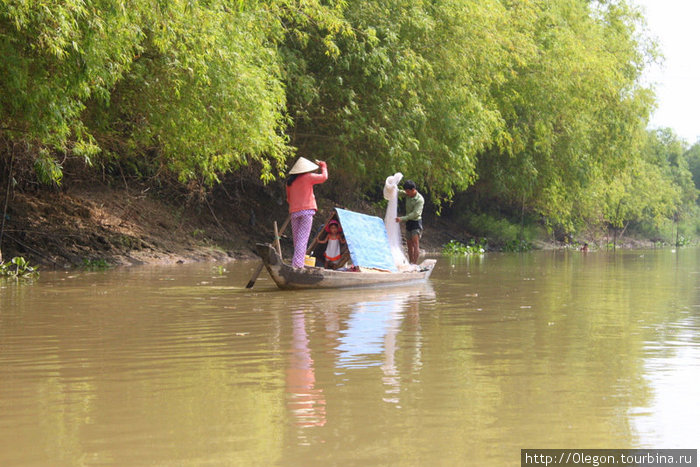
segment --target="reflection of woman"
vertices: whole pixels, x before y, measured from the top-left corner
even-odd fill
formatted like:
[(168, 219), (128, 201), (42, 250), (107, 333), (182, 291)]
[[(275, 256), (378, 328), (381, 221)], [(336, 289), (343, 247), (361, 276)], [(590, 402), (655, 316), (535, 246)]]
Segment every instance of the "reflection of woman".
[[(290, 170), (286, 185), (287, 198), (291, 220), (294, 248), (294, 253), (291, 266), (298, 268), (303, 267), (305, 254), (312, 225), (313, 217), (317, 209), (316, 201), (313, 190), (313, 185), (325, 182), (328, 177), (327, 164), (323, 161), (319, 161), (317, 165), (301, 156)], [(313, 172), (320, 168), (321, 174)]]
[(293, 336), (289, 367), (287, 371), (286, 385), (289, 399), (288, 406), (298, 425), (304, 427), (325, 425), (325, 401), (322, 390), (314, 388), (315, 384), (315, 378), (314, 363), (311, 357), (305, 325), (305, 319), (303, 311), (298, 311), (293, 314)]

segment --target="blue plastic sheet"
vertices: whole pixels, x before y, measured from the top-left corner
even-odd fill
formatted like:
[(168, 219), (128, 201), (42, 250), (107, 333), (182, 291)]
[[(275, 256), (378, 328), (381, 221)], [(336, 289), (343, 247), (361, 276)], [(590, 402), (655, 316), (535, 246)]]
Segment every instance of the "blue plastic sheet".
[(384, 221), (378, 217), (336, 208), (338, 216), (348, 247), (353, 264), (361, 267), (382, 269), (394, 272), (399, 272), (394, 262)]

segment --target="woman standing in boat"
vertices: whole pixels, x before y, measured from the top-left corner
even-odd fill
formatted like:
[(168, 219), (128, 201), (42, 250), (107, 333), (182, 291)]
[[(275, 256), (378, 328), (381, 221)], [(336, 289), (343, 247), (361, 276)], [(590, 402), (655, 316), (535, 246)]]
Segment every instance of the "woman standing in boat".
[[(313, 190), (313, 185), (325, 182), (328, 177), (327, 163), (320, 161), (316, 164), (301, 156), (290, 169), (286, 184), (286, 192), (291, 220), (294, 248), (294, 253), (291, 265), (296, 268), (303, 267), (309, 237), (312, 225), (313, 217), (317, 209), (317, 206)], [(312, 173), (321, 168), (321, 173)]]

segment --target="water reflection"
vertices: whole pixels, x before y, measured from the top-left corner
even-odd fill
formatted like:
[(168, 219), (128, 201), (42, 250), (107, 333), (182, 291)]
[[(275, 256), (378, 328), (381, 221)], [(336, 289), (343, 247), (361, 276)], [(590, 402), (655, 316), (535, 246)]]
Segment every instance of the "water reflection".
[[(700, 420), (700, 406), (696, 402), (698, 394), (697, 381), (700, 371), (700, 316), (691, 316), (674, 325), (680, 333), (672, 339), (660, 343), (655, 341), (647, 342), (644, 374), (651, 391), (650, 402), (647, 406), (638, 406), (630, 408), (629, 415), (633, 429), (644, 442), (642, 447), (651, 448), (661, 445), (671, 448), (697, 447), (699, 435), (698, 430), (698, 420)], [(667, 433), (674, 433), (673, 437), (668, 437)]]
[(314, 364), (309, 347), (309, 340), (307, 336), (304, 311), (300, 310), (293, 313), (292, 318), (292, 331), (293, 335), (289, 366), (286, 376), (287, 405), (298, 427), (322, 426), (326, 424), (325, 409), (325, 401), (323, 390), (315, 388), (316, 382)]
[[(410, 355), (409, 373), (417, 372), (421, 365), (420, 306), (423, 301), (434, 302), (435, 292), (429, 284), (422, 284), (416, 287), (375, 290), (371, 289), (322, 292), (314, 303), (293, 311), (291, 315), (291, 346), (286, 377), (287, 407), (294, 425), (303, 428), (324, 426), (327, 422), (326, 399), (323, 387), (318, 384), (313, 353), (317, 352), (324, 360), (324, 364), (332, 366), (333, 379), (348, 382), (353, 377), (353, 373), (373, 368), (380, 370), (374, 375), (384, 387), (383, 401), (392, 404), (400, 404), (401, 376), (396, 360), (398, 334), (403, 331), (409, 337), (404, 340), (404, 352)], [(325, 340), (314, 350), (310, 344), (308, 325), (315, 329), (319, 318), (323, 321)], [(305, 444), (308, 440), (300, 435), (301, 444)], [(363, 378), (367, 378), (367, 373), (361, 373)]]
[(379, 366), (382, 372), (382, 381), (386, 388), (384, 401), (398, 404), (401, 378), (396, 363), (397, 337), (403, 321), (406, 320), (408, 325), (405, 332), (413, 335), (413, 347), (409, 350), (413, 353), (411, 372), (416, 371), (420, 366), (420, 346), (419, 309), (421, 300), (434, 300), (435, 294), (430, 285), (424, 285), (420, 288), (386, 294), (381, 299), (361, 301), (353, 305), (344, 330), (339, 338), (337, 364), (338, 374), (346, 373), (355, 368), (363, 368)]
[(0, 286), (0, 465), (103, 466), (202, 465), (320, 466), (333, 465), (515, 465), (522, 447), (690, 447), (700, 436), (696, 378), (700, 370), (700, 248), (673, 254), (668, 251), (619, 253), (539, 252), (458, 260), (441, 259), (429, 283), (421, 287), (283, 292), (262, 276), (253, 290), (244, 289), (255, 263), (220, 276), (209, 266), (139, 268), (93, 273), (45, 273), (30, 287)]

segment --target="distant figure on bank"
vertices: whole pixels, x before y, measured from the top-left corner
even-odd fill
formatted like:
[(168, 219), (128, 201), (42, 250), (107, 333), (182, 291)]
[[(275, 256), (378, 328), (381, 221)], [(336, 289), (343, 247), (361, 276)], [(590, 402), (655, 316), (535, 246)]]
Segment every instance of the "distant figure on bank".
[(337, 220), (332, 219), (325, 228), (327, 235), (323, 240), (318, 239), (318, 243), (326, 243), (327, 245), (324, 253), (325, 267), (329, 269), (336, 269), (341, 258), (341, 245), (346, 243), (345, 239), (342, 234), (342, 229)]
[(403, 184), (403, 190), (399, 190), (399, 195), (406, 195), (406, 214), (400, 217), (396, 217), (396, 222), (406, 222), (406, 239), (408, 251), (409, 262), (412, 264), (417, 264), (420, 251), (419, 244), (423, 232), (422, 217), (422, 213), (424, 205), (424, 197), (417, 191), (415, 183), (411, 180), (406, 180)]
[[(301, 156), (290, 169), (286, 184), (286, 192), (292, 227), (294, 250), (292, 261), (292, 266), (296, 268), (303, 268), (308, 241), (312, 226), (313, 218), (317, 210), (317, 206), (313, 190), (313, 185), (325, 182), (328, 178), (327, 162), (320, 161), (316, 164)], [(321, 173), (311, 173), (321, 168)]]
[(589, 248), (588, 249), (588, 244), (586, 243), (585, 242), (581, 248), (581, 251), (584, 252), (588, 252)]

